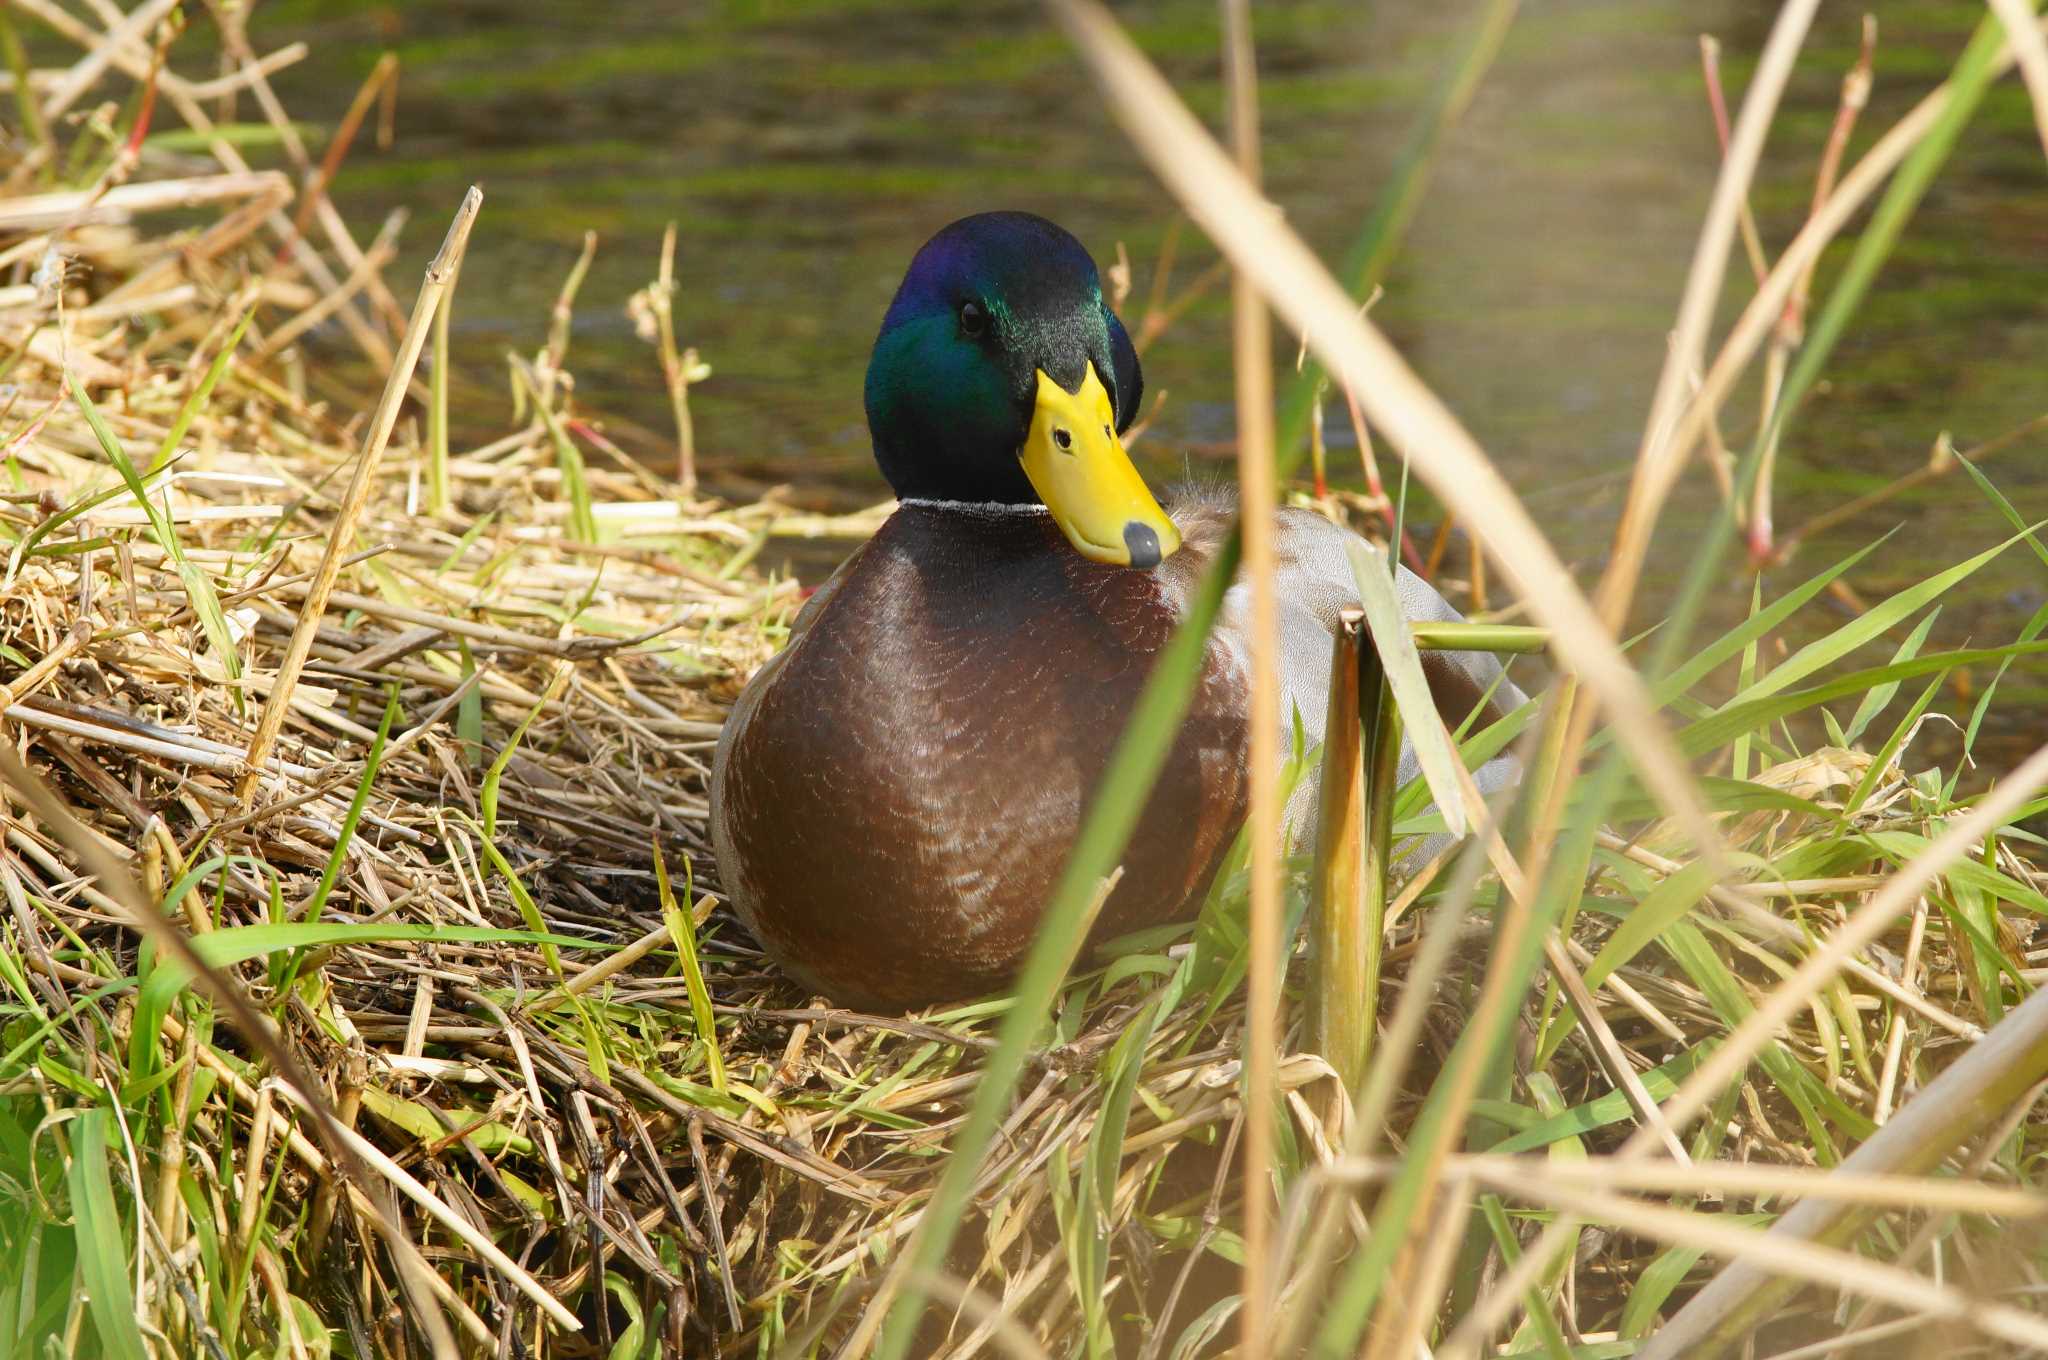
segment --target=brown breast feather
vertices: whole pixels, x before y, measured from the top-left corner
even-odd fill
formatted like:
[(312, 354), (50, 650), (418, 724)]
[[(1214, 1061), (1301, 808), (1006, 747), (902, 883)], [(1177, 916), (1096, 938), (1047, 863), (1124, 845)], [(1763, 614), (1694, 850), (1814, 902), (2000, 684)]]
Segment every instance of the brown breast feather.
[[(1108, 756), (1177, 617), (1170, 601), (1200, 565), (1186, 549), (1155, 574), (1088, 562), (1066, 546), (1049, 517), (912, 506), (898, 511), (833, 584), (833, 595), (737, 706), (714, 773), (714, 823), (725, 887), (765, 947), (796, 978), (846, 1004), (895, 1007), (974, 995), (1000, 985), (1023, 958)], [(1227, 653), (1213, 646), (1189, 719), (1133, 836), (1121, 884), (1106, 904), (1093, 936), (1099, 939), (1193, 911), (1244, 811), (1245, 750), (1242, 681)]]

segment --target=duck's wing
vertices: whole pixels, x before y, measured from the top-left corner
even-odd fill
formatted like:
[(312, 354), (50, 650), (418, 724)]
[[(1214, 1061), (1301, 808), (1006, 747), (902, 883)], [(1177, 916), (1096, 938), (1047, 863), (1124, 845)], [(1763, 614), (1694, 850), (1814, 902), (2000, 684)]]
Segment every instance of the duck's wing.
[[(1306, 725), (1311, 705), (1317, 710), (1311, 733), (1319, 739), (1328, 690), (1331, 641), (1343, 612), (1361, 607), (1347, 544), (1363, 541), (1349, 530), (1305, 509), (1285, 508), (1279, 512), (1275, 541), (1282, 652), (1281, 675), (1284, 695), (1301, 707)], [(1488, 652), (1428, 651), (1421, 653), (1425, 674), (1443, 721), (1454, 731), (1476, 712), (1476, 731), (1519, 707), (1527, 697), (1508, 675), (1498, 657)], [(1411, 622), (1463, 622), (1462, 615), (1428, 583), (1404, 566), (1396, 566), (1394, 585), (1401, 612)], [(1367, 544), (1376, 558), (1380, 550)]]
[[(1281, 509), (1275, 539), (1283, 723), (1291, 727), (1297, 712), (1309, 744), (1321, 742), (1326, 724), (1334, 636), (1343, 612), (1362, 607), (1347, 545), (1360, 539), (1350, 530), (1303, 508)], [(1519, 708), (1528, 697), (1507, 674), (1499, 658), (1490, 652), (1424, 651), (1420, 659), (1438, 710), (1448, 729), (1478, 731)], [(1404, 617), (1413, 622), (1461, 622), (1463, 616), (1424, 579), (1396, 563), (1394, 591)], [(1297, 788), (1286, 810), (1297, 844), (1307, 844), (1313, 833), (1318, 780), (1309, 777)], [(1511, 753), (1502, 753), (1473, 773), (1483, 796), (1514, 783), (1520, 776), (1520, 765)], [(1444, 848), (1448, 839), (1434, 837), (1401, 849), (1400, 863), (1420, 867)], [(1404, 785), (1421, 772), (1411, 741), (1404, 734), (1397, 778)], [(1249, 597), (1241, 584), (1231, 594), (1243, 598), (1225, 603), (1249, 615)]]
[[(1361, 540), (1351, 531), (1303, 508), (1280, 509), (1275, 534), (1282, 742), (1291, 742), (1297, 720), (1311, 748), (1321, 743), (1326, 726), (1333, 642), (1343, 612), (1362, 607), (1346, 545)], [(1491, 652), (1422, 652), (1423, 666), (1440, 714), (1453, 732), (1470, 719), (1474, 732), (1520, 707), (1528, 698)], [(1235, 508), (1235, 496), (1220, 488), (1180, 488), (1173, 498), (1172, 513), (1189, 547), (1208, 550), (1188, 555), (1208, 559), (1226, 532)], [(1405, 567), (1396, 566), (1395, 592), (1404, 616), (1412, 622), (1458, 622), (1463, 616), (1431, 586)], [(1243, 663), (1250, 623), (1249, 589), (1241, 580), (1227, 592), (1216, 638)], [(1297, 787), (1286, 811), (1296, 844), (1306, 844), (1313, 833), (1317, 780), (1310, 776)], [(1481, 793), (1491, 793), (1519, 778), (1519, 764), (1506, 753), (1474, 772)], [(1404, 738), (1399, 777), (1404, 784), (1420, 772), (1411, 744)], [(1434, 855), (1436, 844), (1412, 847), (1403, 859), (1418, 865)]]

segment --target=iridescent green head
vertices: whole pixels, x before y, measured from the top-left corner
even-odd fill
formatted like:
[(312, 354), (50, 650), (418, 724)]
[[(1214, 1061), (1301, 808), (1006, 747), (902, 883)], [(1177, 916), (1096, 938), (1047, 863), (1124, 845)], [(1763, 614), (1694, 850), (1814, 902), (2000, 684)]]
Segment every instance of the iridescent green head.
[(1137, 476), (1117, 437), (1134, 419), (1142, 391), (1142, 373), (1129, 336), (1102, 296), (1098, 271), (1081, 243), (1059, 226), (1029, 213), (999, 212), (967, 217), (943, 229), (918, 252), (882, 323), (866, 376), (866, 406), (877, 462), (899, 497), (956, 502), (1048, 505), (1075, 548), (1095, 560), (1150, 566), (1178, 546), (1178, 533)]

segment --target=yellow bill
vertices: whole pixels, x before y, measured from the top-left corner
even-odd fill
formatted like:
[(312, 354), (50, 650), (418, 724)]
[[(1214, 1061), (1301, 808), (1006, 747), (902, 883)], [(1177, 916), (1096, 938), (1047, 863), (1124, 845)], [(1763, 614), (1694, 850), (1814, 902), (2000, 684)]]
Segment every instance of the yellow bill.
[(1076, 551), (1093, 561), (1150, 568), (1181, 547), (1180, 532), (1152, 495), (1116, 436), (1112, 400), (1091, 362), (1078, 392), (1069, 393), (1040, 369), (1035, 411), (1020, 457), (1025, 474)]

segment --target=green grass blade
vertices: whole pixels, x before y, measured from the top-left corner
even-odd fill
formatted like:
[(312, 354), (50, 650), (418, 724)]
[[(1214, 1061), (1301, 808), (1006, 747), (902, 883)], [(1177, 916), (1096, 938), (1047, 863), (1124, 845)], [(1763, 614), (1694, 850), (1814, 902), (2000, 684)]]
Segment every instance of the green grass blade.
[(1769, 674), (1722, 706), (1727, 708), (1780, 691), (1843, 660), (1856, 649), (1896, 627), (1928, 605), (1933, 603), (2026, 536), (2021, 532), (1964, 561), (1892, 595), (1826, 636), (1805, 646), (1771, 670)]
[[(1690, 757), (1706, 754), (1744, 731), (1764, 728), (1790, 714), (1833, 700), (1863, 693), (1872, 686), (1953, 669), (2048, 653), (2048, 641), (2037, 640), (1995, 648), (1971, 649), (1930, 654), (1868, 670), (1852, 672), (1809, 689), (1750, 700), (1717, 711), (1686, 726), (1677, 734), (1680, 747)], [(1590, 815), (1603, 816), (1607, 809), (1593, 808)]]
[(1439, 718), (1421, 660), (1393, 590), (1388, 557), (1356, 537), (1348, 537), (1345, 544), (1366, 616), (1370, 643), (1379, 654), (1399, 712), (1410, 715), (1403, 725), (1439, 812), (1453, 835), (1462, 839), (1469, 829), (1459, 779), (1462, 764)]
[(1669, 925), (1689, 913), (1718, 881), (1714, 865), (1696, 861), (1657, 883), (1650, 893), (1642, 897), (1599, 951), (1583, 977), (1588, 988), (1595, 988), (1664, 932)]
[[(1846, 747), (1853, 746), (1896, 695), (1900, 685), (1896, 682), (1875, 686), (1866, 693), (1843, 733), (1840, 745)], [(1909, 661), (1918, 654), (1941, 611), (1938, 606), (1921, 619), (1914, 630), (1895, 652), (1893, 662)]]
[[(551, 685), (548, 692), (527, 712), (489, 767), (480, 786), (478, 802), (483, 836), (488, 840), (494, 839), (497, 831), (497, 815), (502, 778), (526, 733), (552, 698), (556, 687)], [(562, 673), (557, 671), (558, 680)]]
[(318, 921), (346, 860), (348, 850), (367, 804), (398, 709), (398, 688), (394, 682), (388, 689), (387, 703), (377, 731), (365, 759), (364, 767), (321, 876), (301, 918), (309, 922)]
[[(560, 417), (536, 392), (532, 392), (533, 402), (549, 434), (570, 506), (567, 535), (576, 542), (595, 543), (598, 537), (584, 462), (579, 450), (563, 426)], [(524, 368), (519, 367), (521, 381), (531, 387)]]
[[(153, 537), (174, 565), (210, 645), (230, 679), (238, 679), (242, 673), (239, 653), (211, 578), (187, 559), (168, 513), (152, 499), (140, 475), (74, 373), (66, 373), (69, 389), (100, 445), (149, 519)], [(240, 690), (234, 691), (239, 702)]]
[(155, 472), (168, 462), (199, 412), (203, 410), (213, 391), (231, 363), (238, 346), (253, 319), (255, 308), (253, 303), (244, 313), (209, 366), (201, 381), (184, 403), (150, 461), (148, 471)]
[(1799, 585), (1672, 670), (1653, 686), (1653, 695), (1658, 703), (1668, 703), (1685, 693), (1719, 665), (1743, 651), (1779, 625), (1891, 537), (1889, 533)]
[(710, 992), (706, 984), (697, 947), (694, 917), (687, 906), (679, 904), (673, 892), (658, 838), (651, 843), (659, 898), (664, 922), (680, 956), (694, 1022), (705, 1051), (709, 1077), (713, 1090), (722, 1095), (727, 1093), (726, 1069), (716, 1030)]
[[(1524, 1307), (1545, 1355), (1551, 1360), (1570, 1360), (1570, 1347), (1539, 1288), (1532, 1286), (1525, 1293)], [(1508, 1217), (1505, 1207), (1498, 1195), (1488, 1193), (1480, 1197), (1481, 1210), (1503, 1261), (1512, 1268), (1520, 1258), (1519, 1240)]]
[(101, 1353), (113, 1360), (149, 1360), (137, 1325), (136, 1301), (127, 1271), (126, 1230), (114, 1196), (109, 1167), (109, 1130), (113, 1115), (101, 1107), (84, 1111), (71, 1121), (72, 1155), (67, 1175), (74, 1226), (78, 1272), (84, 1288), (88, 1313), (98, 1334)]

